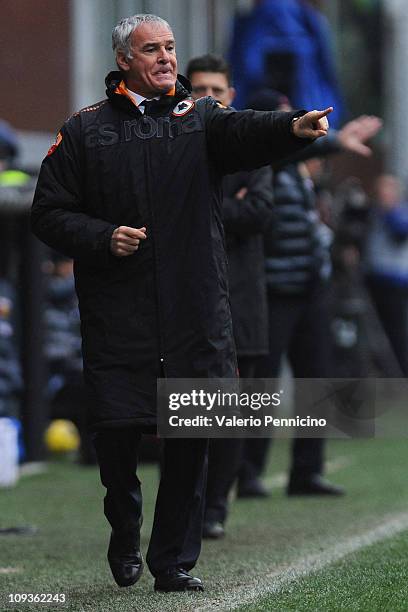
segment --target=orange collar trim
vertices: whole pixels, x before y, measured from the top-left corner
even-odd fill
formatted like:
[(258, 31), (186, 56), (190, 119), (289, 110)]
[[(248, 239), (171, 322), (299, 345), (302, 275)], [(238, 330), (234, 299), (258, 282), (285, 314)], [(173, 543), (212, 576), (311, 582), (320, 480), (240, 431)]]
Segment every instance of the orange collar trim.
[(134, 99), (129, 93), (124, 81), (122, 80), (118, 86), (116, 88), (114, 93), (120, 95), (122, 95), (126, 97), (131, 101), (133, 105), (138, 106), (135, 101)]
[[(128, 98), (136, 107), (138, 106), (135, 101), (134, 99), (129, 93), (124, 81), (122, 80), (118, 86), (116, 88), (114, 93), (120, 95), (122, 95)], [(167, 96), (174, 96), (175, 94), (175, 87), (174, 87), (165, 94)]]

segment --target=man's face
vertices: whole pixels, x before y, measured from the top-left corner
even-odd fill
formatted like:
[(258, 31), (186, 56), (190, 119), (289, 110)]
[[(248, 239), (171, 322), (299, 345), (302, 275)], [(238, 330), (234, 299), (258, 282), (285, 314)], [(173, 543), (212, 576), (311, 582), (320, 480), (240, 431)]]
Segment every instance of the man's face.
[(118, 53), (117, 62), (121, 70), (125, 72), (126, 83), (130, 90), (148, 98), (166, 93), (174, 87), (177, 77), (177, 62), (174, 37), (172, 32), (165, 26), (159, 23), (144, 23), (135, 30), (131, 37), (132, 59), (127, 59), (123, 53)]
[(192, 95), (195, 100), (205, 96), (211, 96), (226, 106), (230, 106), (235, 96), (235, 92), (234, 88), (229, 86), (228, 80), (225, 74), (216, 72), (194, 72), (190, 77), (192, 88)]

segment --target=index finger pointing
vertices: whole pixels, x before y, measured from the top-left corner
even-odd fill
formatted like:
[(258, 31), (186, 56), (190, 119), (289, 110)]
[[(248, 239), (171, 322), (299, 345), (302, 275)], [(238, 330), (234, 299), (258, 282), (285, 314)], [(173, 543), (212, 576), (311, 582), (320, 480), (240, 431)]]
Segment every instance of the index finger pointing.
[(329, 107), (322, 111), (314, 111), (317, 113), (315, 117), (317, 121), (318, 120), (322, 118), (325, 117), (331, 113), (334, 109), (333, 107)]

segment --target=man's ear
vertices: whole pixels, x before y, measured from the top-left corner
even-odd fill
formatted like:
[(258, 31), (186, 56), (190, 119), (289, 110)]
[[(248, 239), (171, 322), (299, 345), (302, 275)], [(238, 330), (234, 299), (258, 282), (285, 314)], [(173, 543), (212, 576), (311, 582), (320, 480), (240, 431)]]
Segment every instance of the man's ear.
[(120, 70), (125, 71), (129, 71), (130, 67), (128, 61), (128, 60), (124, 52), (117, 52), (116, 58), (116, 62)]
[(236, 96), (236, 89), (233, 87), (229, 87), (229, 105), (232, 105), (232, 103)]

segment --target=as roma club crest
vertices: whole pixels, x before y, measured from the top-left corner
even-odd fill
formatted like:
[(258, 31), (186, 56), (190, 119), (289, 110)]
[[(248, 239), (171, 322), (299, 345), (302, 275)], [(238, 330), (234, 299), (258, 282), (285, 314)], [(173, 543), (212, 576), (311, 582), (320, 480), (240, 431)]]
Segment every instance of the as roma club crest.
[(195, 105), (194, 101), (190, 100), (184, 100), (180, 102), (179, 102), (175, 108), (173, 110), (172, 115), (178, 117), (184, 116), (188, 113), (193, 109)]

